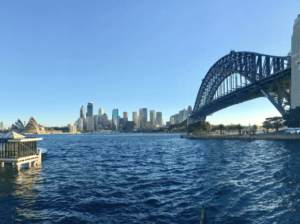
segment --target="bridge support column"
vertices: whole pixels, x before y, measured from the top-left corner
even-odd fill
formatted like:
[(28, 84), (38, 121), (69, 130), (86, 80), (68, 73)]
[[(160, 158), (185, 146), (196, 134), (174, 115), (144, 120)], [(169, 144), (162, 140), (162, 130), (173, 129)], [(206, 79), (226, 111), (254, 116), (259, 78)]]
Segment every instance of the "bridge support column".
[(300, 83), (300, 13), (294, 23), (292, 39), (291, 64), (291, 91), (290, 96), (291, 94), (291, 105), (290, 112), (287, 116), (289, 126), (294, 127), (299, 127), (300, 125), (300, 87), (299, 89)]

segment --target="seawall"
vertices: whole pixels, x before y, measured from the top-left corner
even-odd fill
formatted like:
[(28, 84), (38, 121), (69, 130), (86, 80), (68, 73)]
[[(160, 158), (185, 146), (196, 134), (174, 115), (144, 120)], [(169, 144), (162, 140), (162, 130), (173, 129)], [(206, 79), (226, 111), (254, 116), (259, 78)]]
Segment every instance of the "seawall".
[(184, 134), (180, 136), (181, 138), (196, 139), (224, 139), (243, 140), (255, 140), (259, 139), (264, 140), (273, 140), (292, 139), (300, 139), (300, 134), (267, 134), (247, 135), (188, 135)]

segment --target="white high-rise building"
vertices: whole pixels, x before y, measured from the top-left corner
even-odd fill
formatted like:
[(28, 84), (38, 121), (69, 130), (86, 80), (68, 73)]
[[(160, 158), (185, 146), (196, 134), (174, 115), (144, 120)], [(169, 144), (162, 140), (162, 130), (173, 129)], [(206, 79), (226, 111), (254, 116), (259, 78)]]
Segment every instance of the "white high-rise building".
[(155, 122), (156, 124), (155, 119), (155, 111), (154, 110), (150, 110), (150, 126), (153, 126), (151, 127), (155, 126)]
[(182, 109), (184, 110), (179, 111), (180, 117), (180, 121), (182, 121), (186, 119), (187, 117), (188, 111), (186, 109)]
[(0, 122), (0, 128), (3, 129), (4, 129), (4, 123), (2, 122)]
[(103, 116), (104, 112), (102, 108), (100, 106), (100, 109), (98, 111), (98, 123), (102, 123)]

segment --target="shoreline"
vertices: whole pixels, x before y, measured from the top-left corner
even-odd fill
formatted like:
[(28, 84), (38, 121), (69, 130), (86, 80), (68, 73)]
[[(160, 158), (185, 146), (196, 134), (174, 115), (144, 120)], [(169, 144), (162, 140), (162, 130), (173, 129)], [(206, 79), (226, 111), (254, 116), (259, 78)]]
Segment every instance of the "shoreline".
[(277, 134), (267, 134), (247, 135), (185, 135), (187, 134), (180, 135), (181, 138), (194, 139), (223, 139), (242, 140), (277, 140), (296, 139), (300, 139), (300, 134), (283, 134), (279, 133)]

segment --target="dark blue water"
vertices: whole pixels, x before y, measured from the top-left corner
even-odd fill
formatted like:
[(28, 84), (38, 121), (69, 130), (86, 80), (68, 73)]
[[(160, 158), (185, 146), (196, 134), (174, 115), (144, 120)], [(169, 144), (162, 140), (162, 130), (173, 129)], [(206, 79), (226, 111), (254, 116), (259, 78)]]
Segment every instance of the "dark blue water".
[(245, 141), (237, 140), (194, 140), (180, 139), (178, 134), (84, 134), (82, 135), (44, 135), (44, 140), (38, 146), (48, 150), (48, 159), (42, 163), (42, 167), (22, 168), (19, 172), (12, 168), (0, 168), (0, 223), (139, 223), (200, 223), (201, 213), (204, 205), (204, 223), (300, 223), (300, 141), (266, 140)]

